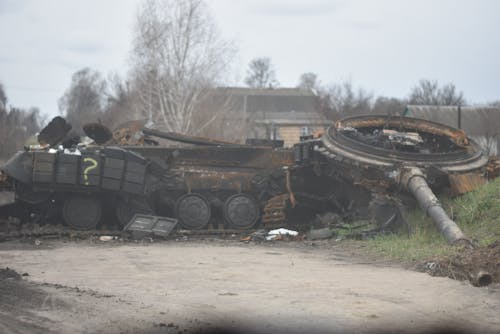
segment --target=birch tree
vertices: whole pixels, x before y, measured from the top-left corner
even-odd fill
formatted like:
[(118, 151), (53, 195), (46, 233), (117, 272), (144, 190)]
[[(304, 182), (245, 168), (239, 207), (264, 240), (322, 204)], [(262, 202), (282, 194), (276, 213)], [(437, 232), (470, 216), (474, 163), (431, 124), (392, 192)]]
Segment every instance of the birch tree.
[(221, 81), (234, 51), (232, 44), (222, 39), (217, 29), (205, 3), (201, 0), (145, 0), (137, 13), (131, 60), (132, 64), (131, 83), (139, 96), (139, 109), (142, 114), (157, 124), (160, 123), (165, 130), (184, 133), (194, 132), (197, 125), (193, 124), (193, 116), (209, 90)]

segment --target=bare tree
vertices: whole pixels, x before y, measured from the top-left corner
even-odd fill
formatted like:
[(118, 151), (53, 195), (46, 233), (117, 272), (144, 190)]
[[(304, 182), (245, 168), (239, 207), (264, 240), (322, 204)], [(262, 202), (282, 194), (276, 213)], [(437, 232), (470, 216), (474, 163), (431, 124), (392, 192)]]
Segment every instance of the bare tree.
[(116, 74), (112, 75), (109, 75), (107, 80), (106, 101), (102, 117), (102, 123), (106, 125), (112, 129), (121, 124), (127, 121), (147, 118), (138, 111), (139, 100), (138, 91), (131, 89), (129, 83), (123, 80)]
[(383, 115), (385, 114), (390, 115), (402, 115), (405, 109), (407, 104), (408, 104), (406, 100), (395, 98), (391, 98), (380, 96), (376, 99), (371, 111), (376, 114)]
[(27, 110), (13, 107), (6, 108), (7, 95), (1, 84), (0, 87), (0, 159), (8, 158), (15, 152), (20, 149), (25, 145), (27, 140), (37, 132), (39, 131), (42, 125), (43, 118), (40, 113), (39, 109), (34, 107)]
[(247, 77), (245, 78), (245, 82), (249, 87), (258, 88), (273, 88), (279, 86), (279, 83), (276, 78), (276, 73), (273, 65), (270, 58), (266, 57), (262, 57), (260, 58), (256, 58), (251, 61), (248, 66), (247, 73)]
[(458, 92), (454, 84), (450, 83), (440, 87), (437, 81), (432, 81), (425, 79), (419, 81), (418, 85), (413, 88), (409, 96), (409, 104), (426, 105), (464, 105), (466, 102), (462, 92)]
[(497, 101), (492, 101), (488, 103), (487, 102), (487, 106), (496, 108), (500, 108), (500, 100), (495, 100)]
[(227, 94), (224, 88), (219, 88), (211, 91), (202, 102), (200, 107), (205, 112), (196, 114), (194, 121), (200, 125), (193, 133), (193, 135), (215, 138), (243, 143), (246, 138), (247, 128), (247, 120), (241, 117), (238, 107), (240, 106), (238, 97)]
[(306, 90), (314, 89), (318, 90), (319, 84), (317, 73), (307, 72), (301, 75), (299, 79), (298, 88)]
[(103, 117), (103, 111), (106, 104), (106, 82), (99, 72), (85, 68), (73, 74), (70, 86), (59, 100), (59, 110), (66, 118), (69, 123), (73, 126), (73, 130), (78, 134), (83, 134), (82, 126), (86, 123), (95, 122)]
[(131, 61), (132, 65), (131, 77), (132, 89), (138, 91), (140, 112), (155, 122), (160, 122), (166, 130), (187, 133), (197, 126), (192, 123), (194, 113), (198, 111), (198, 106), (211, 88), (221, 81), (229, 64), (234, 49), (231, 43), (224, 41), (217, 30), (205, 4), (202, 0), (145, 0), (137, 15)]
[(325, 89), (325, 91), (320, 94), (327, 116), (331, 119), (337, 119), (344, 116), (369, 113), (371, 109), (371, 102), (373, 98), (372, 94), (368, 93), (364, 89), (359, 88), (355, 92), (351, 82), (347, 81), (339, 84), (334, 84)]
[(5, 110), (7, 107), (7, 97), (2, 83), (0, 81), (0, 111), (3, 110)]

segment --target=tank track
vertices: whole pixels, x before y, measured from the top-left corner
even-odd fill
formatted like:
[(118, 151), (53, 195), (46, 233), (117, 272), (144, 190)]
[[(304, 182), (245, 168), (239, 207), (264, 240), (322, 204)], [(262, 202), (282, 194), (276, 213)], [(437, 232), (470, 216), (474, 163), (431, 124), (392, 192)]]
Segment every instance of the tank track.
[[(32, 239), (36, 241), (38, 239), (70, 239), (74, 240), (98, 238), (102, 236), (110, 236), (118, 240), (127, 240), (132, 239), (129, 233), (123, 231), (118, 229), (107, 229), (77, 230), (61, 224), (48, 224), (42, 225), (34, 223), (22, 223), (7, 219), (7, 220), (0, 219), (0, 242), (5, 241), (23, 239)], [(181, 238), (212, 236), (233, 237), (237, 235), (247, 235), (257, 230), (255, 229), (242, 230), (223, 228), (216, 229), (210, 228), (208, 229), (194, 230), (176, 229), (168, 238), (178, 239)]]
[(289, 194), (283, 194), (275, 196), (268, 200), (264, 208), (264, 213), (262, 217), (262, 221), (265, 227), (274, 227), (282, 225), (286, 222), (286, 213), (287, 203), (290, 197)]

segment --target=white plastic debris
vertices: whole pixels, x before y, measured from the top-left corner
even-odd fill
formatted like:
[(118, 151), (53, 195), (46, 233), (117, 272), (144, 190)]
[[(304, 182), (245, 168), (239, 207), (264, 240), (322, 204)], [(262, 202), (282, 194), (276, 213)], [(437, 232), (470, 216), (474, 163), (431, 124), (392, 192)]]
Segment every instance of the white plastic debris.
[(394, 170), (389, 172), (388, 173), (387, 171), (386, 176), (389, 178), (397, 180), (398, 179), (400, 175), (400, 171), (398, 170)]
[(48, 151), (48, 153), (54, 154), (58, 152), (56, 149), (52, 148), (51, 147)]
[(84, 147), (89, 145), (93, 143), (94, 141), (94, 140), (86, 136), (85, 135), (82, 139), (81, 137), (80, 143), (78, 143), (79, 148), (80, 147)]
[(289, 230), (284, 228), (280, 228), (278, 229), (272, 230), (268, 232), (269, 237), (270, 236), (275, 235), (284, 235), (297, 236), (299, 233), (297, 231)]
[(112, 236), (101, 236), (100, 235), (99, 240), (104, 242), (111, 241), (115, 238)]
[(77, 149), (73, 150), (73, 151), (68, 149), (64, 149), (64, 154), (70, 155), (74, 155), (81, 156), (81, 152)]

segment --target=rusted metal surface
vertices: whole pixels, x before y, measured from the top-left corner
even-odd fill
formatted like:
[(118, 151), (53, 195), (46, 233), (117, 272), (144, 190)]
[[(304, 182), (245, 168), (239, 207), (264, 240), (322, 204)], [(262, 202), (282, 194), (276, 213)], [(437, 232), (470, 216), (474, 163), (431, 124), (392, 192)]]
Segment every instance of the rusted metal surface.
[(286, 213), (287, 201), (290, 199), (289, 194), (281, 194), (271, 198), (267, 201), (263, 211), (264, 213), (262, 219), (263, 224), (267, 227), (273, 227), (278, 226), (286, 222)]
[[(467, 172), (484, 166), (486, 158), (477, 145), (466, 138), (462, 140), (455, 140), (461, 135), (459, 130), (454, 130), (446, 126), (418, 119), (394, 118), (383, 116), (361, 116), (344, 120), (335, 127), (330, 129), (323, 137), (323, 143), (332, 154), (370, 165), (376, 165), (380, 167), (396, 167), (402, 164), (426, 167), (431, 165), (452, 172)], [(407, 133), (417, 132), (423, 139), (423, 143), (404, 148), (396, 146), (379, 135), (384, 130), (396, 130), (401, 133)], [(448, 136), (452, 132), (456, 137)]]
[(172, 132), (165, 132), (157, 130), (144, 128), (142, 133), (149, 135), (177, 142), (199, 145), (208, 146), (244, 146), (239, 144), (210, 138), (190, 136), (178, 133)]
[(494, 179), (499, 176), (500, 176), (500, 159), (493, 157), (488, 161), (488, 163), (486, 167), (486, 172), (489, 180)]
[(119, 145), (144, 145), (145, 137), (141, 130), (147, 122), (147, 120), (134, 120), (121, 124), (113, 130), (112, 135), (112, 139), (114, 144)]
[(487, 180), (484, 175), (478, 172), (474, 172), (476, 173), (451, 174), (448, 176), (451, 190), (454, 195), (461, 195), (474, 190), (483, 185), (487, 182)]
[[(78, 146), (65, 150), (54, 147), (50, 154), (47, 148), (18, 153), (5, 168), (9, 180), (14, 182), (19, 205), (27, 211), (27, 216), (48, 221), (63, 214), (67, 223), (92, 229), (100, 222), (100, 210), (105, 207), (114, 208), (118, 224), (124, 225), (136, 213), (178, 218), (184, 228), (217, 230), (222, 226), (231, 229), (250, 229), (261, 223), (266, 227), (285, 225), (291, 217), (307, 224), (312, 214), (330, 212), (354, 219), (373, 209), (374, 199), (387, 198), (378, 208), (399, 209), (398, 202), (390, 198), (413, 194), (448, 240), (465, 238), (454, 228), (430, 189), (449, 182), (456, 191), (465, 191), (480, 183), (475, 177), (484, 171), (485, 157), (461, 131), (434, 123), (413, 119), (376, 116), (361, 116), (340, 121), (317, 138), (313, 136), (306, 137), (292, 149), (284, 149), (269, 145), (254, 146), (164, 132), (144, 128), (145, 121), (133, 121), (119, 126), (108, 141), (109, 133), (98, 124), (89, 125), (89, 132), (98, 144), (106, 141), (105, 145)], [(153, 141), (149, 136), (168, 139), (188, 145), (162, 147), (147, 145)], [(80, 211), (92, 204), (93, 218), (88, 221), (80, 221)], [(410, 179), (406, 171), (418, 167), (424, 176), (414, 175)]]
[(237, 171), (231, 170), (227, 171), (219, 169), (200, 168), (190, 167), (181, 169), (187, 190), (200, 189), (204, 189), (212, 191), (226, 190), (243, 191), (249, 191), (252, 187), (252, 180), (255, 175), (256, 174), (248, 171)]
[(233, 168), (267, 169), (280, 168), (284, 166), (289, 166), (294, 164), (293, 152), (289, 150), (279, 150), (268, 147), (223, 147), (225, 148), (207, 146), (203, 147), (196, 146), (187, 148), (182, 148), (176, 147), (172, 148), (144, 146), (125, 146), (124, 149), (130, 150), (138, 153), (145, 157), (152, 159), (159, 158), (169, 164), (177, 166), (186, 166), (188, 169), (193, 166), (199, 166)]
[(406, 117), (392, 117), (370, 116), (362, 116), (359, 117), (342, 120), (337, 121), (335, 125), (337, 129), (349, 127), (358, 129), (363, 128), (380, 128), (389, 127), (413, 129), (417, 131), (421, 131), (436, 135), (444, 136), (451, 139), (456, 144), (459, 146), (464, 147), (468, 145), (469, 141), (463, 130), (453, 128), (442, 124)]
[[(456, 192), (463, 192), (471, 189), (483, 182), (481, 178), (487, 159), (475, 143), (469, 140), (461, 130), (428, 121), (402, 117), (374, 116), (359, 116), (339, 121), (323, 135), (320, 141), (303, 142), (302, 145), (310, 145), (331, 166), (326, 172), (337, 177), (344, 178), (351, 183), (365, 188), (375, 194), (391, 193), (395, 190), (402, 188), (412, 194), (424, 210), (433, 220), (445, 239), (451, 243), (467, 239), (461, 230), (446, 214), (437, 200), (428, 183), (443, 184), (442, 180), (450, 181)], [(300, 156), (298, 160), (308, 160)], [(295, 151), (300, 152), (305, 151), (301, 149)], [(454, 175), (447, 175), (452, 171)]]

